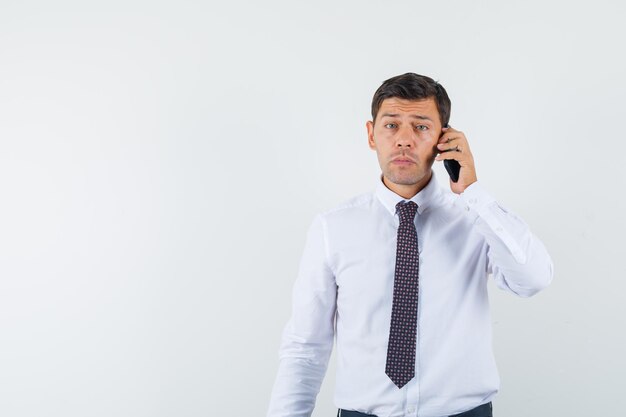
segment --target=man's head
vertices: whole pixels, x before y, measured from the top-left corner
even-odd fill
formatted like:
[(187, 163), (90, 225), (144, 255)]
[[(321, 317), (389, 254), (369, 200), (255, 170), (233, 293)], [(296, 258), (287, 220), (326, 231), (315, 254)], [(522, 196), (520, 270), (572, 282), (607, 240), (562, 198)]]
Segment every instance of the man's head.
[(414, 189), (418, 191), (429, 181), (433, 162), (437, 152), (436, 144), (442, 132), (442, 127), (446, 126), (450, 117), (451, 103), (444, 88), (431, 78), (413, 73), (407, 73), (386, 80), (375, 93), (372, 102), (372, 121), (367, 121), (368, 141), (370, 148), (376, 151), (386, 185), (390, 188), (401, 188), (405, 193)]
[(384, 81), (374, 94), (371, 107), (372, 119), (374, 123), (382, 103), (386, 99), (394, 97), (409, 100), (421, 100), (430, 98), (434, 98), (436, 104), (442, 126), (448, 125), (450, 119), (451, 103), (446, 91), (440, 84), (429, 77), (412, 73), (405, 74), (396, 76)]

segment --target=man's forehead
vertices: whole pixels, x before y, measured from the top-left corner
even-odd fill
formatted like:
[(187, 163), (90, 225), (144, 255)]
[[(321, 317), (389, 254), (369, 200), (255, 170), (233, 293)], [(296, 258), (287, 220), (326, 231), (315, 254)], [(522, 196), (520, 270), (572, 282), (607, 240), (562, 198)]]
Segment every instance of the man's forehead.
[(437, 109), (435, 101), (433, 97), (417, 100), (410, 100), (394, 97), (383, 100), (379, 109), (379, 113), (387, 113), (397, 111), (405, 113), (431, 111), (437, 114)]

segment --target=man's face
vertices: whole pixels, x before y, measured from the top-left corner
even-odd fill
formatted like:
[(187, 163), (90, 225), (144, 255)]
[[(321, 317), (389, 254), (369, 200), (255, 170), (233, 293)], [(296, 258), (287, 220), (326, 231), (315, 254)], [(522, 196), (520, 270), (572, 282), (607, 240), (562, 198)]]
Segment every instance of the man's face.
[(369, 147), (377, 152), (377, 157), (385, 179), (395, 184), (411, 186), (429, 180), (432, 166), (437, 152), (436, 145), (442, 131), (439, 113), (433, 97), (421, 100), (408, 100), (397, 98), (385, 99), (381, 105), (375, 121), (367, 122), (368, 138)]

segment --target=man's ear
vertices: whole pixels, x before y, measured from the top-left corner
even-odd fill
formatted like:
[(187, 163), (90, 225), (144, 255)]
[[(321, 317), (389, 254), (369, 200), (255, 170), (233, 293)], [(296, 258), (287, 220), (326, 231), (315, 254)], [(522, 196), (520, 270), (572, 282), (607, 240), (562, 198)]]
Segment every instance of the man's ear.
[(376, 144), (374, 140), (374, 126), (372, 121), (367, 121), (366, 124), (367, 131), (368, 137), (368, 144), (370, 148), (370, 149), (375, 150), (376, 148)]

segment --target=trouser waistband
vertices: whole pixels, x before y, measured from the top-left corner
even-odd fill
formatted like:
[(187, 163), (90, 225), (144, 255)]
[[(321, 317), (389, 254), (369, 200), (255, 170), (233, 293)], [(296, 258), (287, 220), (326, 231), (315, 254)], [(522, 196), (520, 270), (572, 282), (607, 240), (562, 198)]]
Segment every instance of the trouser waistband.
[[(462, 413), (456, 414), (448, 417), (492, 417), (492, 403), (490, 402), (481, 405), (475, 408)], [(357, 411), (339, 409), (337, 416), (340, 417), (378, 417), (375, 415), (362, 413)]]

